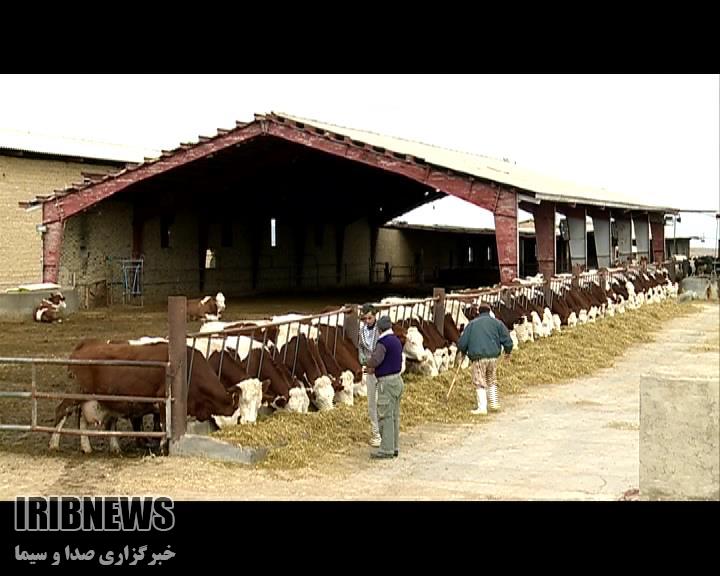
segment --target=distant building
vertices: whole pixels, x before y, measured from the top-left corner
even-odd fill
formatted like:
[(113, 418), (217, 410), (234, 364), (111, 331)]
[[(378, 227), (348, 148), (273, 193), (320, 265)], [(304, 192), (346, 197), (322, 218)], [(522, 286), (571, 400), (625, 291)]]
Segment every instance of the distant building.
[(665, 238), (665, 253), (668, 258), (674, 255), (681, 255), (690, 258), (691, 254), (690, 242), (693, 238), (697, 239), (697, 237), (678, 237), (674, 238)]

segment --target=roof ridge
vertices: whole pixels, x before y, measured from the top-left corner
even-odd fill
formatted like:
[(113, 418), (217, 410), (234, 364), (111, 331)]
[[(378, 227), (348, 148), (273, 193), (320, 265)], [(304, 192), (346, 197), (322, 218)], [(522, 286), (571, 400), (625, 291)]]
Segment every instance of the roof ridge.
[(516, 162), (504, 159), (453, 148), (446, 147), (400, 136), (347, 126), (324, 121), (317, 119), (308, 118), (282, 112), (271, 111), (269, 115), (279, 116), (287, 119), (305, 122), (312, 124), (314, 123), (369, 134), (382, 137), (391, 138), (414, 144), (425, 146), (439, 150), (462, 154), (473, 157), (491, 160), (503, 163), (507, 163), (516, 164)]

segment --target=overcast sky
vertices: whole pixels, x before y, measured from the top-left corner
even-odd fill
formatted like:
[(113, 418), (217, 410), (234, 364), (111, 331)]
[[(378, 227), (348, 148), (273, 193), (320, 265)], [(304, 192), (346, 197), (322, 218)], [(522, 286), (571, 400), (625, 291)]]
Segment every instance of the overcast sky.
[[(0, 75), (0, 129), (18, 130), (122, 144), (148, 151), (172, 148), (181, 142), (195, 141), (198, 135), (213, 135), (218, 127), (233, 127), (235, 120), (249, 120), (255, 112), (278, 111), (510, 160), (522, 166), (565, 179), (637, 194), (657, 204), (720, 211), (719, 189), (720, 75), (183, 75)], [(715, 218), (706, 215), (698, 220), (711, 237), (715, 238)]]

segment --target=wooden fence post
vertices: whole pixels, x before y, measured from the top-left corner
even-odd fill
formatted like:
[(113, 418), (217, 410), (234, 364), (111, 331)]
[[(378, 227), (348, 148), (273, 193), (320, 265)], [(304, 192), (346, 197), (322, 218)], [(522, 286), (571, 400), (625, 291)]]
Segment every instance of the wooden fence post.
[(173, 296), (168, 299), (169, 356), (170, 368), (172, 376), (172, 434), (171, 443), (176, 442), (185, 434), (187, 421), (187, 399), (188, 391), (186, 337), (187, 333), (186, 320), (187, 301), (184, 296)]

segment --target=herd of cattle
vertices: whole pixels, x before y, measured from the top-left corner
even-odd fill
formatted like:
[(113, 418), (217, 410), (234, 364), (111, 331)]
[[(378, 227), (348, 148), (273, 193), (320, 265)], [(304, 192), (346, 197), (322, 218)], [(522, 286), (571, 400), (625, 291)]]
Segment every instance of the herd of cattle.
[[(256, 422), (259, 409), (301, 412), (331, 410), (337, 404), (353, 405), (354, 397), (367, 394), (357, 348), (346, 332), (345, 319), (359, 320), (345, 310), (329, 309), (316, 316), (290, 314), (259, 321), (221, 322), (226, 300), (221, 295), (188, 302), (188, 317), (206, 320), (199, 331), (187, 338), (188, 397), (187, 415), (200, 421), (213, 420), (218, 427)], [(511, 289), (447, 295), (442, 334), (434, 322), (436, 302), (431, 298), (424, 301), (386, 298), (377, 306), (393, 320), (393, 329), (403, 344), (403, 370), (433, 377), (461, 362), (456, 345), (463, 328), (476, 315), (479, 302), (490, 303), (494, 315), (507, 326), (516, 347), (557, 331), (677, 296), (677, 285), (670, 282), (665, 271), (635, 271), (608, 275), (602, 287), (598, 276), (587, 275), (579, 284), (571, 282), (571, 277), (556, 277), (550, 282), (551, 290), (543, 289), (542, 277), (517, 280)], [(68, 367), (81, 393), (165, 398), (166, 384), (164, 368), (74, 364)], [(78, 413), (80, 427), (113, 429), (119, 417), (129, 418), (135, 430), (141, 429), (143, 416), (152, 413), (158, 430), (163, 403), (64, 400), (56, 409), (55, 427), (58, 432), (71, 414)], [(69, 358), (76, 360), (168, 361), (169, 344), (165, 338), (144, 338), (128, 341), (83, 340), (75, 348)], [(91, 451), (87, 437), (81, 437), (81, 446), (84, 452)], [(51, 438), (50, 448), (59, 447), (58, 433)], [(111, 438), (111, 450), (120, 450), (115, 437)]]

